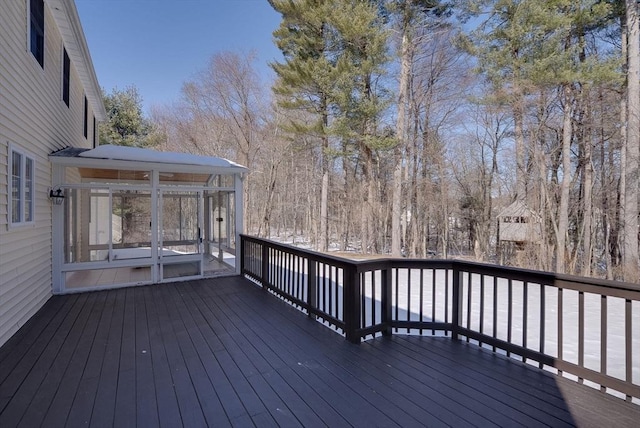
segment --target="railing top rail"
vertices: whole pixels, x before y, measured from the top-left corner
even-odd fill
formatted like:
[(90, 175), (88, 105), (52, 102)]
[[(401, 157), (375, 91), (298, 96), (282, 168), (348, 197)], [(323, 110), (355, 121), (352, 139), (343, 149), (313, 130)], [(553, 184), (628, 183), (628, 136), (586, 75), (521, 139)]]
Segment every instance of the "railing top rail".
[(270, 247), (287, 251), (291, 253), (323, 262), (332, 262), (338, 265), (350, 265), (355, 267), (360, 272), (380, 269), (392, 267), (401, 268), (424, 268), (426, 262), (429, 264), (429, 268), (440, 269), (451, 269), (454, 260), (413, 259), (381, 257), (373, 259), (361, 260), (332, 255), (311, 250), (302, 249), (289, 244), (282, 243), (264, 238), (257, 238), (249, 235), (239, 234), (244, 239), (257, 243), (266, 242)]
[(453, 260), (454, 264), (461, 270), (474, 273), (482, 274), (493, 275), (508, 279), (525, 280), (529, 282), (560, 286), (562, 288), (574, 288), (570, 285), (581, 286), (594, 286), (612, 289), (636, 292), (640, 292), (640, 284), (587, 277), (526, 269), (504, 266), (491, 265), (476, 262)]
[(452, 259), (447, 260), (435, 259), (378, 258), (371, 260), (355, 260), (298, 248), (294, 246), (262, 238), (258, 238), (243, 234), (241, 238), (255, 242), (265, 242), (271, 247), (324, 263), (333, 264), (340, 267), (353, 267), (359, 272), (364, 272), (389, 268), (428, 269), (451, 269), (456, 268), (461, 271), (487, 275), (502, 278), (567, 288), (593, 292), (597, 292), (596, 288), (603, 288), (610, 291), (599, 294), (622, 296), (620, 292), (626, 296), (631, 292), (634, 298), (640, 299), (640, 294), (636, 298), (636, 294), (640, 292), (640, 284), (562, 274), (475, 262)]
[(302, 249), (289, 244), (286, 244), (263, 238), (258, 238), (247, 235), (240, 234), (240, 236), (250, 242), (267, 243), (272, 248), (286, 251), (292, 254), (318, 261), (325, 263), (332, 263), (335, 265), (342, 267), (355, 264), (353, 260), (336, 256), (329, 255), (315, 251)]

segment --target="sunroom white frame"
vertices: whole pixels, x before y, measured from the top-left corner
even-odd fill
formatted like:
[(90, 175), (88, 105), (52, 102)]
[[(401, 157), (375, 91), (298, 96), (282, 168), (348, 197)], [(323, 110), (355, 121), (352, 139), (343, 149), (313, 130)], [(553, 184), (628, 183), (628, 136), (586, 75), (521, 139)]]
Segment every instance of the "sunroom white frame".
[[(59, 152), (51, 154), (53, 188), (61, 188), (67, 195), (71, 189), (101, 189), (108, 190), (110, 208), (114, 190), (137, 190), (151, 193), (151, 258), (114, 260), (110, 257), (113, 251), (111, 223), (109, 226), (109, 257), (104, 261), (66, 262), (64, 253), (65, 241), (65, 212), (64, 205), (52, 205), (52, 277), (54, 294), (92, 290), (96, 287), (67, 289), (65, 286), (64, 275), (68, 272), (97, 269), (151, 267), (151, 281), (128, 283), (116, 283), (97, 287), (101, 289), (151, 283), (169, 282), (203, 277), (202, 248), (203, 231), (200, 232), (200, 250), (198, 255), (188, 256), (180, 256), (180, 261), (200, 260), (200, 272), (195, 275), (167, 279), (163, 277), (163, 257), (159, 249), (162, 241), (157, 233), (162, 216), (158, 209), (162, 193), (168, 191), (197, 192), (199, 203), (198, 222), (202, 226), (205, 193), (218, 191), (234, 193), (234, 204), (235, 242), (240, 243), (239, 235), (243, 229), (243, 178), (247, 171), (245, 167), (221, 158), (155, 151), (148, 149), (126, 147), (100, 146), (96, 149), (66, 153)], [(133, 183), (127, 184), (102, 183), (98, 181), (74, 183), (68, 182), (65, 172), (68, 167), (75, 168), (118, 171), (149, 171), (150, 175), (148, 184)], [(182, 174), (209, 175), (209, 180), (201, 185), (191, 183), (183, 185), (173, 183), (169, 185), (161, 184), (161, 175)], [(212, 179), (218, 176), (226, 176), (233, 177), (233, 186), (213, 186)], [(235, 273), (240, 274), (240, 244), (235, 246)]]

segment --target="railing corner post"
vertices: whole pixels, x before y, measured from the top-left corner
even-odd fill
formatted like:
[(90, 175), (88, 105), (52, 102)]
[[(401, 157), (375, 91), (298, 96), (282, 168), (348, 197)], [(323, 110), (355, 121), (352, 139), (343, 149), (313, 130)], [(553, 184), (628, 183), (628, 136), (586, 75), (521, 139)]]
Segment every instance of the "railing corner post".
[(246, 243), (244, 235), (240, 234), (240, 273), (243, 277), (245, 274), (245, 268), (246, 248)]
[(462, 305), (462, 289), (461, 274), (458, 263), (455, 260), (452, 264), (453, 277), (452, 316), (452, 340), (459, 340), (460, 330), (460, 317)]
[(316, 265), (316, 261), (309, 257), (307, 260), (307, 294), (308, 316), (311, 317), (318, 318), (312, 313), (311, 309), (317, 309), (317, 282)]
[(382, 321), (383, 325), (382, 334), (385, 336), (392, 336), (392, 268), (390, 262), (387, 267), (382, 272)]
[(358, 332), (360, 321), (361, 310), (360, 297), (360, 285), (358, 279), (357, 269), (355, 265), (351, 265), (344, 270), (343, 311), (343, 317), (345, 324), (345, 335), (347, 340), (352, 343), (357, 344), (361, 343), (361, 338)]
[(261, 245), (261, 283), (263, 290), (267, 289), (268, 282), (269, 268), (269, 248), (264, 241)]

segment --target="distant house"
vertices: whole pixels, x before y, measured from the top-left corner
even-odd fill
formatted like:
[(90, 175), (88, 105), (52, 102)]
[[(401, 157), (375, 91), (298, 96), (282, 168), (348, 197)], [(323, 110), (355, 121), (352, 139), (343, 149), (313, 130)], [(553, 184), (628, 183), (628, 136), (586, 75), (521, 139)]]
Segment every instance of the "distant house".
[(134, 147), (97, 146), (97, 124), (106, 119), (102, 97), (73, 0), (3, 0), (0, 4), (0, 347), (54, 294), (193, 279), (239, 272), (239, 235), (242, 231), (242, 183), (246, 168), (224, 159), (179, 153), (165, 153)]
[(92, 149), (96, 144), (98, 122), (105, 120), (106, 114), (102, 101), (101, 94), (75, 5), (74, 0), (3, 0), (0, 4), (0, 346), (42, 306), (52, 293), (52, 205), (48, 194), (52, 184), (52, 167), (48, 154), (69, 146)]
[(542, 225), (540, 216), (532, 210), (521, 200), (517, 200), (499, 212), (498, 218), (498, 229), (499, 251), (503, 263), (502, 256), (506, 250), (511, 249), (518, 251), (522, 251), (527, 244), (534, 244), (539, 243), (542, 238)]

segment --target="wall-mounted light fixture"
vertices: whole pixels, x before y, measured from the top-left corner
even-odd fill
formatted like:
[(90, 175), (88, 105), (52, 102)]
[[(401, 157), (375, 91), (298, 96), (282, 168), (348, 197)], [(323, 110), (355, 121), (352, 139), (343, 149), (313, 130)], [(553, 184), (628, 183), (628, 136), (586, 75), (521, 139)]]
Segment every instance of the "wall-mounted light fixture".
[(50, 189), (49, 193), (49, 197), (53, 202), (56, 205), (60, 205), (64, 202), (65, 194), (64, 196), (64, 191), (62, 188), (58, 187), (56, 188)]

